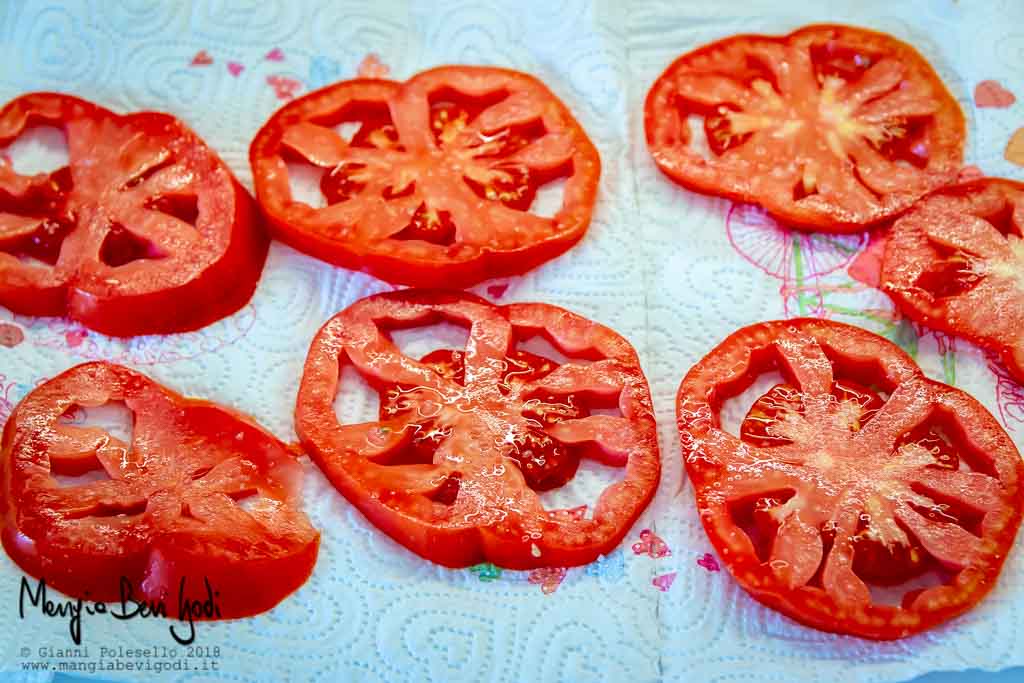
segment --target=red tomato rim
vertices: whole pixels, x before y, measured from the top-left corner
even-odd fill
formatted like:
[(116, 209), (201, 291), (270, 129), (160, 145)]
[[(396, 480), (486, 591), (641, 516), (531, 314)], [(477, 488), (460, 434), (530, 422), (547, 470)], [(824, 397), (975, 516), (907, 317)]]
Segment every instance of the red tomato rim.
[[(257, 200), (274, 236), (301, 251), (338, 266), (368, 273), (392, 283), (417, 287), (435, 287), (441, 278), (448, 287), (469, 287), (486, 279), (521, 274), (565, 252), (582, 238), (590, 224), (601, 170), (600, 157), (589, 137), (561, 100), (541, 80), (521, 72), (496, 67), (442, 66), (418, 73), (405, 82), (376, 79), (353, 79), (330, 85), (292, 101), (276, 111), (257, 133), (249, 149)], [(291, 198), (286, 166), (281, 156), (285, 126), (315, 119), (328, 119), (352, 102), (381, 102), (429, 96), (433, 90), (438, 90), (460, 79), (470, 82), (483, 78), (499, 81), (479, 90), (483, 94), (500, 91), (502, 84), (518, 85), (542, 95), (549, 106), (546, 114), (557, 120), (576, 146), (572, 157), (573, 171), (566, 179), (562, 209), (555, 215), (552, 234), (516, 248), (497, 249), (487, 245), (469, 248), (468, 244), (456, 254), (439, 245), (417, 242), (414, 249), (400, 240), (389, 238), (367, 242), (334, 239), (298, 222), (321, 211)], [(391, 104), (391, 120), (397, 120), (395, 105)]]
[[(58, 127), (68, 139), (67, 123), (77, 120), (108, 122), (135, 130), (173, 131), (177, 155), (170, 164), (189, 164), (193, 173), (205, 166), (208, 173), (191, 186), (197, 199), (197, 219), (204, 222), (197, 245), (186, 254), (168, 255), (154, 261), (152, 268), (130, 262), (116, 267), (102, 263), (97, 256), (71, 254), (79, 243), (88, 249), (87, 217), (78, 216), (60, 249), (59, 260), (43, 274), (21, 264), (17, 258), (0, 260), (9, 281), (0, 283), (0, 300), (15, 313), (40, 316), (67, 316), (102, 334), (125, 337), (193, 331), (234, 313), (251, 300), (261, 274), (269, 245), (253, 200), (214, 151), (180, 120), (161, 112), (141, 112), (119, 115), (89, 101), (60, 93), (42, 92), (21, 95), (0, 108), (0, 120), (13, 119), (0, 136), (0, 143), (7, 144), (32, 127), (42, 125)], [(49, 175), (21, 176), (8, 169), (4, 181), (31, 183)], [(232, 213), (229, 229), (217, 228), (215, 213), (227, 207)], [(180, 280), (169, 286), (153, 287), (150, 282), (165, 274)], [(84, 193), (73, 186), (68, 192), (69, 201)], [(211, 247), (207, 231), (223, 243)], [(163, 160), (139, 173), (164, 166)], [(165, 196), (153, 193), (150, 200)], [(205, 208), (198, 209), (200, 196)], [(86, 205), (97, 200), (89, 196)], [(168, 258), (178, 265), (172, 269)]]
[(659, 158), (663, 147), (657, 131), (665, 126), (659, 124), (655, 110), (670, 106), (664, 101), (674, 95), (674, 74), (692, 59), (732, 43), (751, 42), (790, 43), (818, 33), (855, 33), (859, 39), (880, 43), (885, 50), (898, 52), (902, 62), (913, 65), (937, 90), (943, 101), (939, 112), (950, 112), (949, 119), (937, 128), (938, 139), (934, 147), (938, 150), (952, 149), (952, 153), (944, 155), (929, 189), (933, 190), (955, 181), (962, 164), (966, 125), (961, 108), (931, 65), (912, 45), (885, 33), (857, 27), (837, 24), (811, 24), (782, 35), (750, 34), (731, 35), (706, 44), (675, 59), (656, 80), (648, 92), (644, 106), (644, 125), (647, 147), (660, 170), (675, 183), (693, 192), (724, 197), (735, 202), (757, 204), (766, 208), (770, 214), (794, 229), (812, 232), (850, 233), (864, 230), (896, 216), (907, 210), (926, 190), (901, 199), (892, 206), (868, 218), (856, 220), (842, 215), (842, 211), (824, 211), (795, 206), (793, 201), (776, 201), (770, 197), (730, 185), (735, 184), (735, 178), (724, 181), (704, 181), (682, 170), (688, 164)]
[[(75, 366), (31, 390), (14, 409), (6, 423), (0, 443), (0, 512), (4, 520), (0, 539), (7, 554), (22, 570), (70, 596), (98, 602), (113, 602), (122, 599), (121, 578), (129, 580), (134, 599), (162, 600), (170, 616), (179, 618), (178, 579), (187, 579), (188, 598), (207, 599), (203, 578), (210, 580), (219, 614), (193, 614), (196, 620), (241, 618), (270, 610), (309, 579), (319, 551), (319, 536), (300, 507), (302, 467), (293, 451), (250, 418), (236, 411), (208, 401), (183, 397), (140, 373), (112, 363), (92, 362)], [(230, 548), (205, 522), (192, 525), (193, 534), (180, 528), (153, 529), (162, 523), (147, 514), (152, 499), (169, 493), (161, 488), (147, 495), (141, 512), (105, 517), (104, 507), (124, 502), (102, 487), (115, 479), (70, 486), (81, 489), (74, 500), (93, 507), (59, 512), (52, 507), (71, 495), (52, 479), (55, 462), (64, 473), (73, 476), (101, 467), (103, 449), (110, 446), (130, 447), (100, 429), (72, 427), (56, 424), (60, 416), (75, 405), (103, 405), (113, 401), (125, 401), (137, 426), (139, 412), (129, 404), (137, 401), (144, 410), (156, 400), (182, 417), (195, 412), (216, 426), (218, 420), (229, 426), (234, 440), (249, 442), (257, 456), (244, 458), (245, 467), (256, 467), (261, 483), (258, 493), (278, 499), (287, 531), (268, 537), (269, 543), (250, 558), (238, 558), (253, 549)], [(54, 527), (58, 515), (61, 523), (98, 518), (123, 530), (119, 540), (131, 555), (105, 546), (110, 535), (86, 546), (88, 529)], [(47, 548), (51, 541), (62, 543), (54, 557)], [(300, 536), (295, 543), (288, 533)], [(275, 581), (266, 581), (270, 571)]]
[[(754, 324), (741, 329), (726, 338), (688, 372), (677, 392), (677, 421), (686, 471), (696, 490), (696, 502), (704, 530), (732, 575), (753, 598), (801, 623), (820, 630), (879, 640), (900, 639), (931, 628), (973, 608), (994, 586), (1020, 525), (1024, 495), (1020, 488), (1024, 467), (1013, 441), (985, 408), (964, 391), (927, 379), (909, 356), (889, 341), (855, 326), (814, 319), (795, 319)], [(982, 444), (996, 452), (992, 465), (1002, 485), (1002, 506), (991, 521), (985, 515), (984, 539), (988, 544), (975, 562), (953, 575), (952, 582), (932, 591), (932, 601), (917, 596), (910, 608), (870, 602), (867, 607), (841, 604), (822, 588), (806, 585), (791, 589), (753, 552), (750, 538), (731, 518), (724, 495), (715, 490), (726, 467), (709, 451), (759, 453), (765, 452), (722, 430), (718, 416), (724, 400), (738, 395), (765, 371), (762, 354), (778, 354), (782, 376), (793, 379), (782, 351), (774, 348), (778, 339), (813, 338), (833, 364), (839, 358), (852, 373), (871, 367), (888, 393), (907, 386), (902, 396), (924, 398), (929, 411), (971, 416), (971, 447)], [(832, 549), (820, 561), (825, 568)]]
[[(1018, 382), (1024, 382), (1024, 341), (1017, 330), (1006, 330), (1018, 321), (1014, 316), (1005, 315), (1004, 330), (981, 331), (978, 326), (958, 324), (952, 320), (960, 317), (952, 307), (960, 307), (959, 299), (967, 293), (935, 297), (917, 284), (918, 278), (927, 272), (927, 267), (941, 260), (939, 248), (923, 229), (933, 203), (950, 196), (964, 196), (966, 202), (993, 189), (1006, 198), (1005, 192), (1014, 192), (1020, 198), (1016, 212), (1024, 214), (1024, 192), (1024, 183), (1004, 178), (986, 177), (942, 188), (921, 199), (914, 207), (895, 222), (886, 241), (880, 276), (879, 288), (891, 298), (901, 312), (916, 323), (962, 338), (996, 353)], [(970, 206), (964, 206), (964, 214), (991, 223)], [(1015, 221), (1024, 230), (1024, 218)]]
[[(336, 488), (379, 529), (413, 552), (445, 566), (464, 567), (486, 562), (513, 569), (587, 564), (617, 546), (654, 496), (661, 471), (650, 393), (635, 352), (626, 340), (610, 329), (561, 308), (545, 304), (512, 304), (499, 307), (469, 293), (437, 290), (404, 290), (365, 297), (330, 319), (315, 336), (307, 358), (296, 404), (295, 425), (302, 445)], [(591, 437), (612, 450), (630, 448), (628, 456), (614, 455), (624, 461), (624, 478), (605, 489), (597, 502), (591, 519), (575, 519), (571, 510), (545, 510), (531, 490), (527, 495), (502, 481), (494, 489), (532, 507), (521, 514), (508, 512), (509, 522), (479, 524), (470, 521), (444, 526), (387, 505), (382, 496), (365, 485), (366, 449), (357, 447), (377, 422), (340, 426), (332, 406), (339, 389), (341, 369), (355, 343), (360, 352), (377, 354), (391, 345), (381, 342), (379, 325), (391, 329), (435, 324), (438, 320), (471, 326), (470, 345), (477, 334), (484, 364), (497, 349), (486, 337), (496, 334), (513, 344), (515, 329), (530, 337), (539, 334), (559, 349), (606, 364), (607, 368), (592, 366), (600, 383), (604, 372), (617, 373), (621, 418), (608, 417), (622, 433)], [(397, 362), (407, 370), (419, 364), (400, 354)], [(523, 534), (523, 519), (535, 534)], [(472, 476), (462, 473), (462, 481), (475, 481)]]

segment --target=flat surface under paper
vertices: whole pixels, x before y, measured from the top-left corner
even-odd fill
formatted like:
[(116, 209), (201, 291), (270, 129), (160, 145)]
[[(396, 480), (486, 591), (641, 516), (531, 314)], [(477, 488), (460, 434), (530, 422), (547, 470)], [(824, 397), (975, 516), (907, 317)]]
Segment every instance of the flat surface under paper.
[[(161, 675), (176, 678), (303, 679), (378, 681), (826, 681), (834, 683), (902, 680), (932, 670), (1006, 667), (1024, 664), (1024, 558), (1016, 548), (992, 596), (970, 614), (924, 636), (885, 645), (833, 636), (801, 627), (749, 599), (720, 567), (699, 524), (682, 470), (673, 418), (675, 389), (688, 368), (731, 331), (758, 320), (820, 314), (886, 334), (913, 351), (930, 376), (954, 382), (984, 402), (1024, 446), (1024, 393), (974, 348), (900, 323), (885, 296), (861, 284), (848, 270), (867, 236), (794, 235), (753, 209), (686, 192), (660, 176), (643, 143), (642, 104), (648, 87), (673, 58), (707, 41), (739, 32), (782, 33), (811, 22), (838, 21), (884, 30), (912, 43), (933, 63), (963, 107), (968, 121), (967, 161), (991, 174), (1021, 179), (1022, 169), (1003, 157), (1007, 143), (1024, 121), (1024, 106), (975, 106), (974, 87), (987, 79), (1024, 98), (1024, 6), (1019, 0), (902, 2), (682, 2), (584, 3), (571, 0), (493, 4), (482, 2), (157, 2), (113, 0), (87, 3), (0, 2), (0, 102), (32, 90), (59, 90), (86, 97), (119, 112), (156, 108), (179, 116), (204, 137), (251, 189), (247, 145), (260, 125), (285, 99), (354, 75), (366, 54), (375, 53), (397, 79), (445, 63), (496, 64), (539, 76), (572, 110), (600, 150), (603, 168), (599, 200), (590, 232), (577, 248), (524, 277), (485, 283), (474, 290), (496, 301), (541, 301), (562, 305), (615, 328), (639, 349), (657, 406), (665, 470), (658, 497), (618, 550), (588, 567), (531, 572), (443, 569), (419, 559), (378, 532), (308, 465), (306, 508), (323, 535), (319, 562), (310, 581), (271, 613), (242, 621), (198, 625), (197, 646), (216, 647), (220, 673), (170, 671)], [(321, 323), (356, 299), (391, 287), (367, 276), (336, 269), (275, 243), (255, 298), (239, 313), (196, 333), (113, 341), (64, 320), (25, 318), (0, 309), (0, 324), (17, 326), (24, 340), (0, 351), (0, 420), (34, 384), (84, 360), (103, 358), (131, 365), (180, 392), (219, 401), (249, 413), (283, 439), (293, 440), (292, 407), (308, 343)], [(0, 554), (0, 671), (21, 671), (22, 662), (61, 660), (38, 654), (39, 646), (69, 647), (66, 621), (17, 613), (20, 570)], [(99, 647), (174, 646), (164, 622), (85, 617), (82, 630), (90, 661), (100, 662)], [(593, 501), (609, 475), (595, 467), (557, 495), (560, 504)], [(371, 416), (374, 404), (355, 392), (339, 398), (338, 412), (352, 421)], [(107, 678), (139, 678), (138, 674), (96, 671)], [(430, 334), (408, 340), (430, 346)]]

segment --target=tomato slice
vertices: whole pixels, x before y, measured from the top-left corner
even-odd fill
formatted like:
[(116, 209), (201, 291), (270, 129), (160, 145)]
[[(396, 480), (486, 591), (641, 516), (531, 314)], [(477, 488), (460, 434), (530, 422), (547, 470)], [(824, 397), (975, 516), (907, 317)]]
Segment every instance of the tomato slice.
[[(658, 484), (660, 463), (649, 389), (632, 346), (612, 330), (557, 307), (543, 304), (515, 304), (499, 307), (467, 293), (407, 290), (363, 298), (328, 321), (313, 340), (299, 391), (295, 431), (334, 486), (378, 527), (411, 550), (432, 561), (455, 568), (485, 562), (516, 569), (584, 564), (615, 548), (650, 501)], [(623, 478), (607, 487), (582, 517), (576, 509), (546, 510), (537, 493), (566, 483), (584, 457), (623, 469)], [(333, 409), (342, 364), (350, 364), (382, 395), (379, 421), (340, 426)], [(402, 354), (387, 335), (389, 330), (424, 326), (444, 321), (469, 327), (469, 340), (464, 350), (439, 350), (417, 361)], [(573, 360), (562, 364), (517, 348), (518, 341), (540, 336)]]
[[(522, 73), (497, 68), (450, 66), (425, 71), (404, 82), (361, 79), (340, 82), (291, 102), (276, 112), (258, 133), (249, 150), (257, 197), (278, 239), (321, 259), (353, 270), (362, 270), (394, 283), (418, 286), (469, 286), (485, 279), (522, 273), (564, 252), (582, 237), (590, 221), (600, 173), (600, 161), (595, 147), (566, 107), (539, 80)], [(292, 196), (287, 161), (311, 164), (323, 172), (320, 188), (328, 206), (318, 209)], [(529, 210), (539, 188), (564, 177), (563, 202), (553, 217), (544, 217)], [(355, 130), (347, 141), (336, 128), (346, 126)]]
[[(686, 188), (762, 205), (779, 218), (800, 228), (849, 233), (901, 213), (926, 192), (954, 181), (961, 164), (965, 125), (959, 106), (927, 61), (912, 47), (887, 35), (847, 26), (814, 25), (780, 37), (752, 35), (731, 36), (678, 57), (651, 87), (644, 108), (647, 145), (661, 171)], [(703, 131), (692, 129), (703, 119)]]
[(999, 354), (1004, 364), (1019, 382), (1024, 382), (1024, 183), (990, 177), (943, 189), (922, 200), (894, 225), (886, 246), (881, 275), (881, 287), (909, 318), (935, 329), (964, 337)]
[[(686, 469), (695, 488), (698, 509), (707, 534), (735, 579), (757, 600), (805, 624), (823, 630), (880, 640), (900, 638), (923, 631), (970, 609), (993, 587), (1019, 527), (1024, 499), (1020, 485), (1024, 467), (1014, 443), (982, 405), (962, 391), (927, 379), (909, 356), (887, 340), (859, 328), (827, 321), (801, 319), (755, 324), (735, 332), (690, 370), (678, 390), (677, 413)], [(720, 414), (725, 401), (746, 391), (762, 374), (777, 371), (785, 378), (755, 402), (735, 437), (722, 427)]]
[(61, 127), (67, 140), (69, 165), (49, 174), (20, 175), (7, 163), (0, 163), (0, 304), (22, 314), (53, 316), (66, 315), (99, 332), (120, 337), (194, 330), (235, 312), (251, 298), (265, 261), (269, 242), (257, 223), (252, 200), (221, 160), (193, 132), (169, 115), (149, 112), (120, 116), (86, 101), (55, 93), (36, 93), (16, 98), (0, 110), (0, 145), (7, 145), (34, 125)]
[[(211, 403), (184, 398), (129, 368), (106, 363), (88, 363), (71, 369), (31, 391), (15, 409), (6, 424), (2, 444), (0, 507), (4, 521), (1, 540), (9, 556), (28, 573), (73, 597), (97, 601), (120, 600), (122, 577), (131, 583), (133, 600), (162, 600), (171, 616), (179, 616), (179, 599), (204, 601), (208, 598), (204, 577), (216, 593), (215, 602), (222, 618), (249, 616), (272, 608), (307, 580), (315, 563), (320, 538), (300, 508), (302, 468), (289, 448), (244, 416)], [(129, 444), (100, 428), (67, 424), (61, 417), (76, 407), (99, 406), (120, 401), (133, 413), (133, 436)], [(109, 478), (63, 486), (57, 475), (77, 476), (96, 470)]]

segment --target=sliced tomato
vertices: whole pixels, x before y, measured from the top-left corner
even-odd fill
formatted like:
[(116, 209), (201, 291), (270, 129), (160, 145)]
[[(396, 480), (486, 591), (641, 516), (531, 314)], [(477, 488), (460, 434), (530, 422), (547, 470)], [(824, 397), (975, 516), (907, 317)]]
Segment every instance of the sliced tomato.
[[(221, 618), (243, 617), (271, 609), (310, 577), (320, 539), (301, 509), (301, 466), (289, 448), (246, 417), (211, 403), (183, 398), (129, 368), (105, 363), (90, 363), (75, 367), (29, 392), (7, 420), (2, 443), (0, 510), (3, 516), (2, 544), (10, 557), (27, 572), (70, 596), (95, 601), (120, 600), (122, 577), (131, 583), (133, 600), (162, 600), (171, 616), (179, 616), (179, 599), (206, 601), (208, 580)], [(120, 401), (133, 413), (133, 435), (129, 444), (100, 428), (70, 424), (61, 417), (78, 407), (94, 407)], [(87, 483), (61, 483), (60, 475), (77, 476), (94, 471), (106, 476)]]
[(881, 287), (908, 317), (929, 327), (966, 338), (999, 354), (1008, 369), (1019, 382), (1024, 382), (1024, 183), (992, 178), (978, 180), (941, 190), (923, 199), (894, 225), (886, 246), (881, 275)]
[(702, 47), (678, 58), (657, 80), (648, 94), (644, 111), (647, 145), (659, 168), (672, 179), (690, 189), (759, 204), (784, 221), (798, 227), (835, 232), (851, 232), (901, 213), (926, 192), (954, 181), (961, 165), (965, 125), (959, 106), (927, 61), (912, 47), (888, 35), (846, 26), (814, 25), (780, 37), (752, 35), (733, 36)]
[[(678, 392), (677, 414), (685, 462), (705, 530), (734, 578), (756, 599), (811, 627), (873, 639), (895, 639), (923, 631), (970, 609), (992, 589), (1019, 527), (1024, 499), (1021, 487), (1024, 465), (1012, 440), (981, 404), (960, 390), (929, 380), (903, 351), (883, 338), (853, 326), (819, 320), (799, 319), (751, 325), (732, 334), (688, 372)], [(785, 379), (755, 402), (735, 437), (722, 427), (720, 415), (724, 402), (744, 392), (759, 377), (775, 370)]]
[(257, 220), (252, 200), (221, 160), (193, 132), (169, 115), (149, 112), (120, 116), (73, 96), (39, 92), (14, 99), (0, 110), (0, 145), (8, 144), (36, 125), (59, 127), (65, 133), (70, 163), (50, 174), (20, 175), (7, 162), (0, 162), (0, 304), (22, 314), (53, 316), (66, 315), (101, 333), (120, 336), (178, 332), (196, 329), (235, 312), (251, 298), (265, 261), (269, 243)]
[[(321, 259), (353, 270), (362, 270), (394, 283), (418, 286), (469, 286), (485, 279), (522, 273), (564, 252), (582, 237), (591, 219), (601, 165), (595, 147), (566, 107), (539, 80), (522, 73), (497, 68), (450, 66), (425, 71), (404, 82), (359, 79), (341, 82), (292, 101), (276, 112), (258, 133), (249, 150), (257, 197), (278, 239)], [(290, 186), (288, 161), (322, 168), (321, 190), (327, 205), (319, 209), (294, 198)], [(559, 178), (565, 181), (562, 204), (551, 218), (530, 211), (539, 188)], [(349, 140), (338, 129), (353, 129)]]
[[(652, 498), (659, 480), (660, 466), (651, 398), (634, 349), (616, 332), (560, 308), (543, 304), (516, 304), (499, 307), (467, 293), (407, 290), (363, 298), (330, 320), (315, 337), (307, 360), (296, 407), (296, 431), (315, 461), (338, 490), (384, 532), (413, 551), (439, 564), (456, 567), (486, 562), (517, 569), (585, 564), (615, 548)], [(537, 493), (571, 480), (582, 457), (623, 469), (622, 479), (608, 486), (581, 516), (578, 509), (546, 509)], [(340, 367), (350, 363), (381, 395), (381, 416), (376, 422), (339, 425), (332, 406), (339, 391)], [(417, 361), (402, 354), (389, 338), (388, 330), (423, 326), (445, 321), (470, 328), (466, 349), (439, 350)], [(563, 364), (517, 348), (518, 341), (541, 336), (572, 360)]]

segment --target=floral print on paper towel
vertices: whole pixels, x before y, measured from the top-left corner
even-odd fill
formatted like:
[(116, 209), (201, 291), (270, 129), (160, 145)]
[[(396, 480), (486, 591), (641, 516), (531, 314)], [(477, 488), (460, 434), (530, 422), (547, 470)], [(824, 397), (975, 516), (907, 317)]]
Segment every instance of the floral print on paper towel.
[(713, 555), (709, 553), (705, 553), (704, 555), (697, 559), (696, 564), (700, 566), (709, 572), (720, 572), (721, 568), (719, 563)]
[(540, 585), (542, 592), (546, 595), (550, 595), (556, 591), (566, 576), (567, 570), (565, 567), (542, 567), (531, 571), (528, 577), (529, 583), (533, 584)]
[(272, 75), (267, 77), (266, 82), (274, 89), (276, 97), (280, 100), (284, 101), (288, 101), (295, 98), (298, 92), (302, 87), (302, 83), (295, 79), (279, 75)]
[(501, 578), (503, 570), (495, 565), (488, 563), (482, 563), (469, 568), (469, 571), (477, 576), (481, 582), (490, 582), (495, 581)]
[(645, 554), (652, 558), (656, 559), (671, 556), (671, 551), (665, 542), (650, 529), (643, 529), (640, 534), (640, 540), (632, 545), (633, 552), (637, 555), (641, 555)]
[(726, 231), (730, 244), (744, 260), (770, 277), (781, 281), (780, 290), (786, 317), (809, 316), (823, 317), (826, 313), (825, 290), (820, 278), (839, 270), (851, 262), (867, 241), (866, 234), (840, 235), (801, 232), (781, 226), (763, 209), (755, 205), (735, 204), (729, 210), (726, 220)]
[(677, 572), (671, 572), (666, 574), (660, 575), (652, 579), (652, 585), (662, 592), (668, 592), (673, 584), (677, 576)]
[(587, 565), (585, 572), (589, 576), (596, 577), (604, 580), (613, 582), (621, 580), (625, 575), (625, 558), (622, 549), (618, 548), (606, 556), (600, 556), (593, 562)]

